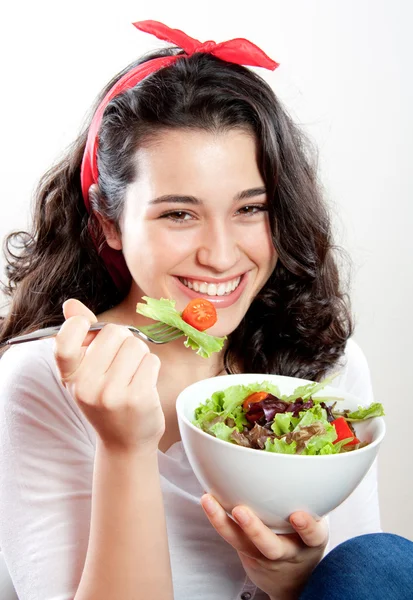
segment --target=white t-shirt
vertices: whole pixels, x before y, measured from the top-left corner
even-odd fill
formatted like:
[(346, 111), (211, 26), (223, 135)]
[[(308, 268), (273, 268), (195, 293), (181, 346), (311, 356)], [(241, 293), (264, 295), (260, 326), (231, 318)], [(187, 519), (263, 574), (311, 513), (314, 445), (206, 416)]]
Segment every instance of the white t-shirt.
[[(13, 347), (5, 353), (0, 363), (0, 546), (20, 600), (73, 600), (82, 571), (88, 543), (95, 442), (94, 430), (60, 381), (53, 354), (53, 340), (47, 339)], [(236, 552), (214, 530), (204, 514), (199, 501), (203, 491), (193, 473), (181, 445), (178, 441), (164, 454), (159, 451), (159, 463), (167, 522), (175, 600), (260, 600), (268, 597), (248, 580)], [(375, 464), (353, 494), (329, 516), (330, 528), (329, 550), (343, 541), (360, 534), (380, 531), (377, 483), (377, 468)], [(353, 340), (347, 343), (344, 365), (334, 385), (361, 398), (364, 404), (372, 401), (372, 392), (368, 367), (364, 355)]]

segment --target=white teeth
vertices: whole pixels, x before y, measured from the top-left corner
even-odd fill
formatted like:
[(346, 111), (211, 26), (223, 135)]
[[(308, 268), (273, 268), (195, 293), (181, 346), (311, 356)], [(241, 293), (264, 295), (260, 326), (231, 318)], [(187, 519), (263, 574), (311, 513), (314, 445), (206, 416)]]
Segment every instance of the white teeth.
[(231, 293), (237, 288), (241, 281), (241, 277), (236, 278), (236, 279), (218, 284), (192, 280), (188, 280), (184, 278), (179, 278), (182, 283), (187, 287), (197, 292), (211, 296), (223, 296)]

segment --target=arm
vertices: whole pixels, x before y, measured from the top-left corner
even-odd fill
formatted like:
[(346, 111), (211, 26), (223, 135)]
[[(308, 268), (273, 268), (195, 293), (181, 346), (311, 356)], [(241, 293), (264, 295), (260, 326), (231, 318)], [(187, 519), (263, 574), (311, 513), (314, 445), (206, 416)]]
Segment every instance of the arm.
[(97, 445), (93, 489), (90, 539), (83, 575), (75, 600), (141, 600), (173, 599), (172, 581), (165, 519), (157, 460), (158, 445), (165, 429), (165, 420), (157, 389), (160, 361), (145, 344), (124, 327), (108, 324), (98, 333), (89, 334), (90, 323), (96, 321), (96, 316), (78, 300), (65, 301), (63, 309), (66, 320), (55, 339), (54, 358), (61, 381), (96, 432)]
[[(172, 598), (169, 562), (156, 456), (122, 456), (108, 453), (98, 446), (96, 454), (94, 448), (95, 433), (69, 394), (60, 383), (53, 359), (52, 346), (43, 341), (9, 349), (0, 362), (0, 544), (20, 600), (57, 600), (123, 598)], [(148, 573), (152, 573), (154, 582), (153, 597), (146, 593), (149, 582)], [(133, 592), (129, 593), (131, 585), (135, 585)], [(163, 590), (159, 594), (158, 581)]]
[(155, 600), (173, 598), (166, 528), (156, 453), (146, 454), (117, 453), (107, 450), (103, 445), (98, 443), (96, 455), (93, 489), (91, 528), (88, 551), (81, 582), (74, 600), (111, 599), (117, 598)]

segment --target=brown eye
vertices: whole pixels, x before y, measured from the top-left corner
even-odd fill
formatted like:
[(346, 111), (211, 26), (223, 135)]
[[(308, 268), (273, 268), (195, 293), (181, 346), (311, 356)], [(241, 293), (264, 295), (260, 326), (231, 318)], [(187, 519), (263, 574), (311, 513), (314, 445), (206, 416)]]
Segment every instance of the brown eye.
[(267, 206), (265, 205), (246, 205), (238, 210), (239, 213), (243, 215), (249, 216), (257, 214), (257, 213), (267, 211)]
[(185, 211), (171, 211), (166, 213), (162, 214), (160, 218), (168, 219), (177, 222), (183, 222), (188, 221), (192, 219), (192, 215), (189, 213)]

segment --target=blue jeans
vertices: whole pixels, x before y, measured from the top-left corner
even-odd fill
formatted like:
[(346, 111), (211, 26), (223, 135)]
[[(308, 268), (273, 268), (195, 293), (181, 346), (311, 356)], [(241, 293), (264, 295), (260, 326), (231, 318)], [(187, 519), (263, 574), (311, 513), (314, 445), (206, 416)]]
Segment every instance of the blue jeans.
[(413, 542), (394, 534), (378, 533), (359, 536), (347, 541), (334, 549), (321, 561), (312, 574), (299, 600), (413, 600)]

